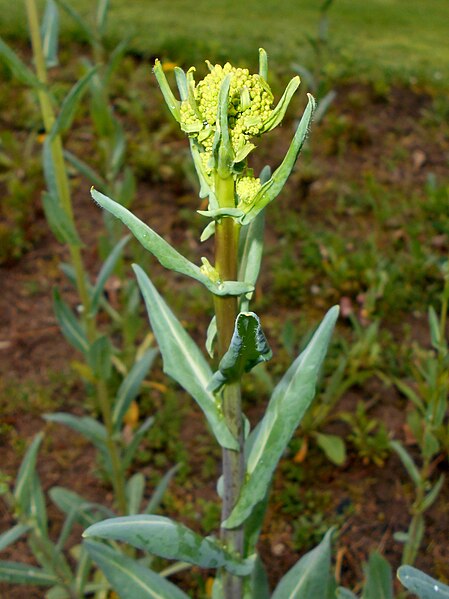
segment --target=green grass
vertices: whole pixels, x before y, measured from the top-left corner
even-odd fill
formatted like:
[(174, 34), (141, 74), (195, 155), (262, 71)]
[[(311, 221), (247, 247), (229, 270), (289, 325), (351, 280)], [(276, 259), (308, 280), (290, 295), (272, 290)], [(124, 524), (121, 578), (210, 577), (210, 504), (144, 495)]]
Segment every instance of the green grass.
[[(290, 72), (290, 62), (310, 63), (311, 51), (306, 40), (306, 34), (315, 35), (319, 17), (317, 2), (310, 0), (248, 0), (244, 2), (233, 0), (212, 3), (206, 0), (173, 0), (168, 4), (163, 0), (154, 0), (150, 3), (127, 0), (112, 0), (109, 27), (111, 38), (117, 39), (129, 34), (133, 36), (131, 44), (132, 49), (147, 56), (158, 56), (185, 63), (197, 63), (205, 57), (215, 60), (229, 59), (235, 62), (256, 63), (258, 46), (264, 46), (271, 56), (273, 67)], [(443, 73), (449, 71), (449, 46), (446, 42), (449, 17), (449, 3), (441, 0), (368, 0), (362, 3), (349, 0), (336, 0), (329, 14), (331, 43), (333, 47), (334, 71), (375, 77), (380, 73), (390, 73), (405, 79), (416, 77), (443, 83)], [(0, 0), (1, 19), (0, 35), (25, 39), (27, 35), (23, 4)], [(92, 3), (86, 0), (70, 1), (83, 13), (93, 17)], [(77, 38), (75, 26), (64, 19), (64, 31)]]

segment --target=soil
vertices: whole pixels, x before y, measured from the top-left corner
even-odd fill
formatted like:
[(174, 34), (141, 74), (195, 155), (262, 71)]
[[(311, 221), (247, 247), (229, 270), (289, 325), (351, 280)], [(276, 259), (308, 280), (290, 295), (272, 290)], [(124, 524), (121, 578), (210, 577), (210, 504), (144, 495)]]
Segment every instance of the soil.
[[(1, 267), (0, 322), (1, 429), (0, 444), (2, 472), (14, 479), (25, 447), (39, 430), (47, 431), (37, 468), (46, 493), (54, 485), (67, 487), (93, 500), (111, 505), (112, 492), (99, 477), (94, 452), (79, 436), (42, 421), (41, 412), (67, 410), (81, 415), (86, 393), (70, 365), (79, 358), (59, 332), (52, 307), (51, 290), (55, 285), (73, 307), (77, 299), (57, 265), (68, 256), (45, 228), (38, 195), (35, 199), (37, 216), (44, 232), (32, 248), (20, 260)], [(333, 210), (338, 194), (350, 183), (356, 185), (364, 173), (373, 173), (384, 186), (401, 189), (404, 196), (423, 187), (429, 172), (447, 179), (448, 133), (424, 126), (422, 116), (432, 109), (432, 97), (427, 91), (392, 87), (385, 95), (365, 86), (353, 83), (341, 86), (325, 128), (319, 128), (313, 142), (313, 175), (295, 173), (282, 202), (290, 210), (301, 196), (301, 211), (310, 219), (331, 226), (337, 218)], [(327, 519), (343, 515), (338, 536), (336, 575), (343, 584), (355, 589), (363, 578), (362, 565), (373, 548), (382, 551), (395, 569), (400, 563), (401, 545), (392, 538), (395, 532), (407, 530), (412, 491), (402, 467), (395, 455), (390, 455), (382, 466), (364, 462), (353, 452), (342, 467), (335, 467), (313, 448), (299, 468), (311, 472), (297, 488), (299, 499), (311, 487), (317, 496), (332, 493), (325, 509)], [(197, 200), (188, 183), (176, 181), (168, 174), (167, 178), (140, 177), (136, 213), (177, 247), (183, 247), (197, 263), (204, 251), (195, 244), (200, 225), (185, 217), (186, 211), (197, 209)], [(183, 422), (179, 434), (189, 462), (187, 485), (172, 484), (169, 511), (200, 531), (202, 523), (193, 515), (183, 517), (183, 505), (215, 500), (215, 476), (204, 477), (201, 443), (208, 435), (198, 411), (183, 394), (179, 394)], [(299, 550), (293, 544), (294, 521), (285, 514), (280, 497), (284, 485), (283, 475), (294, 461), (289, 450), (274, 481), (272, 502), (260, 543), (260, 550), (272, 587), (312, 544)], [(416, 565), (446, 582), (449, 578), (449, 490), (446, 485), (438, 502), (427, 514), (425, 539)], [(405, 402), (392, 388), (386, 390), (375, 377), (344, 394), (340, 408), (351, 410), (359, 402), (378, 397), (374, 413), (396, 437), (403, 438)], [(86, 244), (84, 256), (89, 273), (96, 273), (101, 263), (96, 251), (96, 240), (103, 225), (99, 209), (88, 197), (86, 182), (75, 180), (75, 210)], [(191, 307), (196, 296), (189, 282), (168, 274), (151, 261), (151, 273), (179, 309), (183, 306), (177, 292), (187, 293)], [(4, 585), (0, 585), (0, 597), (15, 599), (43, 597), (43, 590)], [(2, 554), (2, 559), (33, 562), (25, 542), (19, 542)], [(188, 324), (193, 335), (201, 341), (209, 316), (199, 309)], [(276, 329), (305, 306), (289, 304), (275, 309)], [(265, 152), (280, 156), (288, 141), (291, 129), (288, 125)], [(61, 513), (48, 501), (51, 529), (56, 535), (62, 523)], [(4, 503), (0, 500), (0, 531), (8, 529), (14, 522)], [(427, 344), (427, 330), (410, 316), (415, 338)], [(262, 273), (259, 295), (267, 295), (271, 280), (268, 273)], [(175, 153), (185, 146), (175, 137), (167, 142), (166, 152)], [(394, 149), (401, 148), (406, 157), (386, 167)], [(277, 231), (268, 224), (268, 250), (276, 245)], [(330, 426), (333, 433), (347, 435), (348, 427), (341, 422)], [(252, 421), (264, 410), (257, 402), (248, 409)], [(448, 472), (446, 459), (435, 465), (435, 474)], [(371, 223), (357, 219), (361, 239)], [(193, 576), (190, 572), (177, 578), (186, 586)], [(344, 123), (343, 134), (332, 134), (332, 122), (335, 128)], [(163, 404), (163, 398), (155, 395), (153, 405)], [(321, 310), (320, 306), (310, 308), (313, 315)], [(73, 543), (77, 542), (78, 528), (73, 535)], [(390, 330), (397, 324), (393, 314)], [(150, 484), (145, 492), (150, 497), (152, 489)], [(161, 373), (154, 376), (163, 381)]]

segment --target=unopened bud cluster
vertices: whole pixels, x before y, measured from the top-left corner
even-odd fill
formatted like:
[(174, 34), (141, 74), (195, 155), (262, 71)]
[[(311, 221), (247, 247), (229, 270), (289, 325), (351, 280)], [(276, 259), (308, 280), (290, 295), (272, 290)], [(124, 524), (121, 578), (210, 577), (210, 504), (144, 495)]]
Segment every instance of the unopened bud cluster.
[(180, 110), (181, 125), (184, 131), (195, 138), (205, 151), (202, 157), (204, 166), (209, 173), (211, 169), (210, 160), (217, 119), (220, 88), (225, 77), (231, 75), (228, 103), (228, 123), (230, 138), (234, 152), (238, 153), (252, 137), (260, 135), (264, 124), (272, 113), (273, 96), (268, 85), (260, 75), (249, 73), (248, 69), (234, 68), (228, 62), (223, 66), (209, 64), (210, 73), (196, 85), (193, 92), (195, 101), (188, 99), (182, 102)]

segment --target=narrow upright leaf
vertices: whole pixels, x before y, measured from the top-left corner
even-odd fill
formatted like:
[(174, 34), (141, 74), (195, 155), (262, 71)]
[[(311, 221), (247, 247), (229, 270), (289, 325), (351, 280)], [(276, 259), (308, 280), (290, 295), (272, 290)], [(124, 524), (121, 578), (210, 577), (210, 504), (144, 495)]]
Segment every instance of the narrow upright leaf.
[(54, 0), (47, 0), (44, 14), (42, 22), (41, 34), (42, 38), (42, 47), (47, 68), (51, 68), (58, 65), (58, 55), (59, 19), (59, 15), (57, 6)]
[(31, 494), (33, 489), (36, 464), (37, 454), (43, 438), (43, 433), (40, 433), (35, 436), (22, 461), (17, 477), (14, 492), (14, 498), (23, 511), (27, 512), (29, 507)]
[(183, 256), (147, 225), (141, 221), (127, 209), (96, 190), (92, 189), (91, 193), (94, 200), (102, 207), (106, 209), (123, 222), (129, 228), (136, 238), (147, 250), (151, 252), (164, 267), (192, 278), (202, 283), (213, 293), (217, 295), (238, 295), (252, 291), (254, 286), (241, 282), (234, 281), (214, 282), (203, 273), (200, 268)]
[(75, 83), (63, 101), (61, 107), (60, 111), (50, 132), (49, 137), (51, 139), (69, 129), (75, 115), (79, 103), (83, 95), (87, 90), (90, 81), (97, 69), (95, 67), (89, 71), (80, 79)]
[(246, 225), (250, 223), (257, 215), (262, 210), (279, 195), (287, 180), (294, 166), (306, 139), (309, 129), (316, 103), (312, 96), (308, 94), (309, 101), (307, 106), (301, 119), (289, 149), (281, 164), (266, 183), (262, 185), (253, 202), (249, 207), (246, 213), (240, 220), (241, 224)]
[(42, 202), (45, 215), (48, 225), (58, 241), (63, 244), (80, 247), (82, 243), (79, 237), (74, 224), (59, 202), (58, 196), (53, 193), (44, 192), (42, 196)]
[(188, 596), (177, 587), (158, 574), (141, 565), (129, 557), (105, 545), (92, 541), (85, 541), (84, 545), (92, 559), (96, 562), (103, 572), (111, 585), (121, 599), (188, 599)]
[(149, 348), (139, 360), (135, 362), (127, 376), (123, 380), (118, 390), (113, 411), (113, 422), (115, 430), (119, 431), (122, 425), (123, 419), (131, 403), (136, 397), (140, 390), (142, 382), (146, 376), (154, 361), (159, 352), (157, 348)]
[(366, 580), (363, 592), (362, 599), (394, 599), (393, 594), (393, 584), (391, 566), (379, 553), (375, 552), (370, 555), (368, 563), (365, 567)]
[[(255, 286), (259, 275), (263, 251), (263, 243), (265, 223), (264, 212), (262, 210), (250, 224), (242, 228), (240, 236), (239, 247), (239, 269), (238, 280), (244, 281)], [(242, 297), (240, 307), (241, 311), (247, 311), (249, 308), (249, 303), (254, 292), (251, 292)]]
[(416, 594), (421, 599), (449, 599), (449, 586), (439, 582), (416, 568), (406, 565), (399, 567), (397, 575), (402, 584), (411, 592)]
[(0, 58), (2, 58), (8, 67), (19, 81), (31, 87), (42, 87), (38, 79), (34, 74), (23, 62), (11, 48), (5, 43), (0, 36)]
[(133, 266), (147, 309), (151, 325), (163, 357), (164, 372), (180, 384), (186, 391), (190, 393), (203, 411), (217, 439), (222, 446), (233, 449), (237, 449), (237, 443), (227, 427), (222, 413), (220, 403), (207, 388), (212, 375), (210, 368), (200, 350), (176, 318), (142, 269), (136, 265)]
[(330, 572), (331, 560), (331, 538), (333, 530), (331, 529), (325, 536), (319, 545), (301, 558), (294, 567), (290, 569), (277, 586), (273, 594), (271, 599), (313, 599), (324, 598), (328, 596), (328, 591), (331, 584), (331, 576)]
[(69, 343), (78, 350), (83, 353), (87, 353), (89, 346), (87, 338), (81, 324), (67, 304), (63, 301), (57, 289), (54, 289), (53, 296), (53, 303), (55, 314), (62, 332)]
[(111, 342), (108, 336), (102, 335), (95, 340), (89, 347), (86, 357), (89, 365), (93, 373), (97, 380), (107, 380), (110, 378), (112, 370), (112, 347)]
[(252, 312), (241, 312), (236, 319), (234, 333), (227, 351), (224, 355), (220, 362), (218, 370), (214, 375), (207, 388), (216, 393), (222, 386), (239, 380), (244, 372), (248, 372), (259, 363), (267, 361), (271, 358), (272, 352), (268, 344), (262, 329), (258, 316)]
[(262, 420), (248, 440), (250, 448), (248, 455), (246, 476), (240, 495), (230, 517), (222, 524), (227, 528), (233, 528), (244, 522), (256, 504), (263, 499), (274, 471), (287, 445), (314, 397), (319, 373), (339, 311), (338, 307), (334, 306), (328, 312), (306, 348), (293, 363), (274, 390), (265, 414)]
[(249, 574), (253, 566), (253, 559), (241, 560), (232, 556), (215, 541), (210, 538), (203, 538), (188, 528), (165, 517), (152, 515), (137, 515), (110, 519), (97, 523), (90, 527), (83, 533), (83, 537), (92, 537), (96, 536), (104, 539), (119, 540), (129, 543), (133, 546), (164, 558), (192, 563), (205, 568), (219, 568), (223, 567), (234, 574), (242, 576)]
[(93, 316), (97, 313), (102, 295), (107, 281), (112, 274), (118, 261), (122, 254), (124, 248), (130, 239), (130, 234), (124, 237), (115, 245), (102, 266), (98, 275), (94, 288), (91, 300), (91, 312)]

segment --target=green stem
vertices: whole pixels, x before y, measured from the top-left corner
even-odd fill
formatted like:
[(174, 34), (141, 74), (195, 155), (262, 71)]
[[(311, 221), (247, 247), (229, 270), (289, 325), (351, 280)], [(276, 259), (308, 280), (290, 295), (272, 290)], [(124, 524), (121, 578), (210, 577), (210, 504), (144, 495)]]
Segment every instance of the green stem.
[[(49, 134), (55, 121), (55, 117), (48, 88), (48, 79), (40, 32), (38, 11), (35, 0), (25, 0), (37, 77), (42, 85), (38, 92), (40, 106), (45, 129), (47, 134)], [(109, 399), (105, 382), (101, 380), (96, 384), (97, 400), (107, 432), (107, 445), (111, 461), (113, 473), (113, 482), (117, 503), (120, 511), (125, 515), (126, 511), (125, 480), (120, 460), (119, 449), (113, 438), (113, 429)], [(72, 264), (74, 268), (77, 289), (82, 306), (82, 317), (85, 324), (87, 336), (90, 343), (94, 342), (98, 335), (95, 321), (91, 313), (91, 303), (87, 285), (87, 272), (84, 265), (80, 248), (76, 245), (68, 244)], [(52, 141), (51, 148), (59, 200), (63, 209), (75, 227), (74, 217), (69, 182), (63, 154), (63, 147), (60, 135), (56, 135)]]
[[(223, 448), (222, 454), (224, 491), (222, 509), (222, 521), (228, 518), (238, 498), (244, 477), (244, 452), (243, 423), (241, 403), (241, 391), (240, 382), (225, 385), (223, 393), (223, 412), (227, 425), (239, 443), (239, 451)], [(217, 222), (215, 240), (215, 266), (222, 280), (236, 280), (238, 269), (238, 249), (239, 227), (232, 218), (224, 218)], [(228, 349), (233, 333), (235, 322), (238, 312), (238, 300), (235, 296), (214, 297), (217, 331), (218, 359), (220, 359)], [(235, 207), (233, 177), (223, 179), (217, 175), (215, 190), (220, 207)], [(243, 526), (231, 530), (222, 528), (221, 533), (222, 540), (229, 550), (239, 554), (243, 554)], [(227, 573), (223, 572), (223, 590), (225, 599), (239, 599), (242, 595), (242, 579)]]

